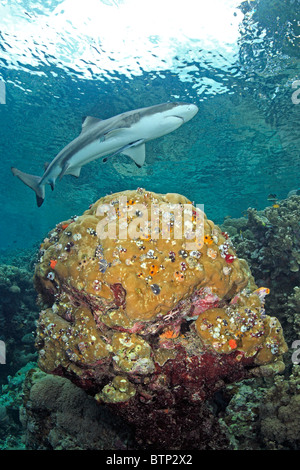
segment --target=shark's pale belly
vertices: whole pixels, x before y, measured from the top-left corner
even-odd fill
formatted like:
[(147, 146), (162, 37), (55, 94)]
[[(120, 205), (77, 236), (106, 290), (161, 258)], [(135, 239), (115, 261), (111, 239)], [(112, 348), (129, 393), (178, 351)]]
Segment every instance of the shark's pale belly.
[(118, 138), (116, 139), (110, 139), (106, 141), (100, 142), (100, 139), (89, 144), (85, 147), (72, 156), (69, 162), (70, 164), (70, 168), (75, 168), (80, 167), (96, 159), (116, 152), (123, 147), (128, 143), (128, 139), (123, 138)]
[(182, 123), (182, 119), (174, 116), (171, 116), (166, 119), (162, 119), (161, 121), (155, 122), (149, 117), (144, 118), (130, 128), (117, 130), (113, 136), (109, 136), (103, 140), (99, 139), (95, 140), (80, 150), (72, 156), (69, 162), (71, 167), (74, 168), (80, 167), (98, 158), (115, 153), (127, 145), (129, 146), (137, 141), (145, 142), (165, 135), (179, 127)]

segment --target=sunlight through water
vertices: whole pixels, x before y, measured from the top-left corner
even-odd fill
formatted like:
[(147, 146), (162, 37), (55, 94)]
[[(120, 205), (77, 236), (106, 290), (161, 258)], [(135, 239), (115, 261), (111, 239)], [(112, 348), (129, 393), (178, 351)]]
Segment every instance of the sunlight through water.
[(117, 72), (130, 77), (153, 71), (162, 74), (167, 70), (177, 74), (182, 81), (195, 81), (195, 87), (201, 91), (206, 84), (212, 93), (226, 90), (226, 84), (215, 83), (212, 79), (192, 77), (196, 67), (191, 65), (186, 67), (186, 63), (200, 62), (209, 67), (229, 68), (237, 61), (239, 28), (243, 13), (236, 8), (241, 3), (237, 0), (213, 0), (207, 2), (196, 0), (187, 0), (183, 6), (182, 1), (156, 0), (145, 2), (138, 0), (109, 1), (87, 0), (83, 3), (79, 0), (66, 0), (61, 2), (46, 15), (41, 14), (37, 8), (30, 16), (23, 11), (19, 2), (15, 4), (7, 3), (0, 6), (0, 14), (6, 26), (5, 33), (9, 46), (4, 57), (12, 68), (35, 68), (42, 64), (56, 64), (63, 68), (70, 68), (76, 73), (87, 79), (96, 77), (102, 80)]

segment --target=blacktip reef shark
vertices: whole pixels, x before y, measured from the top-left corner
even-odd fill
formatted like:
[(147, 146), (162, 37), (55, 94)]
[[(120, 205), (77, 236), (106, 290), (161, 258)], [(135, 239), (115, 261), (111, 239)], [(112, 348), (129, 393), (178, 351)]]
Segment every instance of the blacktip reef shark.
[[(45, 185), (49, 184), (54, 191), (56, 179), (68, 175), (79, 177), (82, 166), (101, 157), (123, 154), (129, 156), (139, 168), (145, 163), (145, 143), (149, 141), (163, 136), (177, 129), (184, 123), (193, 118), (198, 111), (198, 107), (194, 104), (171, 102), (126, 112), (104, 120), (89, 116), (82, 121), (82, 130), (79, 136), (62, 149), (50, 164), (46, 164), (44, 173), (41, 177), (22, 172), (16, 168), (11, 168), (13, 174), (35, 191), (38, 208), (42, 205), (45, 197)], [(107, 161), (107, 157), (102, 160)]]

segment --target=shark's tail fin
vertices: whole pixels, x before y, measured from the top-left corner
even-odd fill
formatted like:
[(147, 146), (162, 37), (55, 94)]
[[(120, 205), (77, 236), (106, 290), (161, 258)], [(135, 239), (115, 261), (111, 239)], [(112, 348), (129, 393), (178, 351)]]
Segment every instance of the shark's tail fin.
[(41, 177), (25, 173), (21, 171), (16, 168), (12, 167), (11, 169), (14, 176), (17, 176), (22, 182), (35, 191), (36, 195), (36, 198), (38, 207), (40, 207), (42, 204), (44, 200), (45, 196), (45, 187), (43, 183), (43, 185), (39, 185), (40, 181), (41, 181)]

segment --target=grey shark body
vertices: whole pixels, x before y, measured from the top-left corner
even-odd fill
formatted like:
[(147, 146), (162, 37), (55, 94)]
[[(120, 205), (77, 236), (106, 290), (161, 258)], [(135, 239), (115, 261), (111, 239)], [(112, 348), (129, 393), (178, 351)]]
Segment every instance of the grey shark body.
[(13, 167), (11, 172), (36, 192), (37, 206), (41, 206), (45, 197), (45, 185), (49, 184), (53, 190), (55, 186), (56, 179), (68, 174), (79, 177), (82, 166), (96, 159), (109, 155), (124, 154), (130, 157), (140, 168), (145, 162), (145, 142), (163, 136), (173, 131), (194, 117), (198, 110), (197, 105), (182, 103), (165, 103), (122, 113), (105, 120), (101, 120), (97, 118), (88, 116), (83, 121), (80, 135), (63, 148), (59, 153), (45, 169), (44, 173), (41, 177), (25, 173)]

